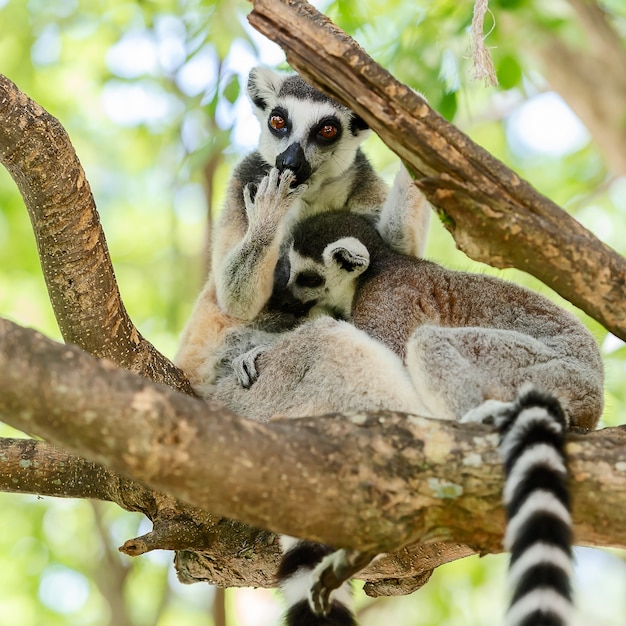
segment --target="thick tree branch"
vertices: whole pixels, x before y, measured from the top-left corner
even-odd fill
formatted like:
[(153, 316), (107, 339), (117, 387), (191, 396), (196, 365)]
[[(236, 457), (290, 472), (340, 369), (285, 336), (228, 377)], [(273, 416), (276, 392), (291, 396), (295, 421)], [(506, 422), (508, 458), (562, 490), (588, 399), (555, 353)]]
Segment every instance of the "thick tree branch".
[(24, 199), (34, 230), (45, 280), (58, 324), (65, 340), (80, 346), (93, 355), (109, 358), (124, 367), (189, 393), (193, 392), (184, 374), (140, 335), (127, 314), (120, 297), (105, 239), (88, 182), (67, 134), (57, 119), (17, 89), (14, 83), (0, 74), (0, 160), (14, 179)]
[(290, 64), (313, 83), (357, 112), (420, 177), (419, 184), (433, 205), (439, 209), (459, 248), (471, 257), (498, 267), (516, 267), (532, 274), (622, 338), (626, 340), (626, 322), (623, 315), (626, 278), (626, 261), (553, 203), (432, 110), (419, 95), (397, 81), (374, 61), (349, 37), (307, 3), (299, 0), (253, 0), (254, 9), (249, 16), (250, 24), (284, 48)]
[[(395, 414), (316, 417), (262, 424), (238, 418), (222, 408), (212, 406), (99, 361), (74, 348), (65, 347), (4, 320), (0, 324), (0, 418), (16, 427), (31, 431), (68, 450), (73, 451), (201, 509), (260, 527), (363, 550), (391, 551), (416, 542), (463, 543), (479, 551), (499, 551), (503, 521), (500, 500), (502, 474), (492, 432), (485, 428)], [(618, 530), (626, 508), (626, 429), (614, 428), (584, 436), (571, 436), (568, 448), (572, 462), (577, 538), (579, 543), (626, 547), (626, 539)]]
[[(204, 512), (142, 487), (139, 483), (127, 480), (101, 466), (65, 452), (43, 441), (28, 439), (0, 439), (0, 491), (61, 497), (90, 498), (114, 502), (125, 510), (141, 512), (154, 522), (154, 529), (146, 535), (126, 541), (120, 550), (128, 555), (137, 556), (155, 549), (179, 550), (176, 560), (179, 576), (186, 583), (205, 581), (224, 586), (268, 586), (272, 584), (279, 557), (278, 545), (273, 534), (246, 526), (240, 523), (208, 515)], [(451, 543), (417, 545), (381, 559), (368, 570), (366, 591), (371, 595), (394, 595), (411, 592), (427, 581), (432, 570), (442, 564), (474, 553), (466, 546)]]

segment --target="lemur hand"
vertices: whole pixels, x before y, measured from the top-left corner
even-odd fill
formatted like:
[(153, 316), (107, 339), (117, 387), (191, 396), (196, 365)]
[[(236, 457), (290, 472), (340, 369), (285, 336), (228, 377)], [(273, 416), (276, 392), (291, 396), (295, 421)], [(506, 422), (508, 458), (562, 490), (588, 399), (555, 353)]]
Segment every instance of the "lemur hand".
[(259, 184), (253, 197), (253, 184), (246, 185), (243, 190), (244, 202), (248, 219), (250, 224), (262, 224), (267, 221), (278, 221), (284, 217), (295, 201), (307, 188), (306, 184), (299, 185), (292, 190), (291, 186), (295, 179), (295, 174), (290, 170), (285, 170), (281, 173), (277, 168), (272, 168)]
[(233, 371), (242, 387), (246, 388), (250, 388), (258, 378), (259, 374), (256, 365), (256, 359), (262, 354), (269, 349), (269, 345), (259, 345), (233, 359), (231, 363)]
[(468, 411), (460, 420), (461, 423), (481, 423), (498, 425), (500, 419), (510, 411), (515, 402), (504, 402), (491, 399), (485, 401), (478, 406)]

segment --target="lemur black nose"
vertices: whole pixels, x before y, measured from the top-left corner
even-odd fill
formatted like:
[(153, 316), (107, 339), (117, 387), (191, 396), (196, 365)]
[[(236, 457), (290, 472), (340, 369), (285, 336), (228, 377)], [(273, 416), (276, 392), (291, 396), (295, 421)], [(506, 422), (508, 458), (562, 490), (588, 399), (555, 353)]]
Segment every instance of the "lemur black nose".
[(295, 181), (295, 185), (301, 184), (307, 181), (312, 173), (311, 168), (305, 156), (303, 149), (299, 143), (293, 143), (282, 153), (276, 157), (276, 168), (282, 172), (287, 169), (293, 171), (296, 177)]

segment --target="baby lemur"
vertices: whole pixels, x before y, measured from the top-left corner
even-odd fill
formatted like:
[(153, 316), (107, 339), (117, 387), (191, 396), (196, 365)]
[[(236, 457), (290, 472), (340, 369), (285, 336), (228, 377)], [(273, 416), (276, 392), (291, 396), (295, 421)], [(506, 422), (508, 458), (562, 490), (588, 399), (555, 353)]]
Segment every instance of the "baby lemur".
[(595, 339), (577, 318), (539, 294), (509, 282), (487, 275), (448, 270), (432, 262), (399, 254), (391, 250), (367, 221), (345, 212), (334, 212), (305, 219), (294, 227), (290, 258), (291, 272), (287, 289), (312, 312), (325, 311), (340, 319), (350, 319), (354, 325), (388, 346), (405, 361), (421, 399), (434, 417), (459, 420), (487, 400), (511, 402), (523, 382), (530, 382), (559, 398), (570, 417), (572, 429), (589, 430), (596, 426), (603, 408), (603, 370), (601, 357)]

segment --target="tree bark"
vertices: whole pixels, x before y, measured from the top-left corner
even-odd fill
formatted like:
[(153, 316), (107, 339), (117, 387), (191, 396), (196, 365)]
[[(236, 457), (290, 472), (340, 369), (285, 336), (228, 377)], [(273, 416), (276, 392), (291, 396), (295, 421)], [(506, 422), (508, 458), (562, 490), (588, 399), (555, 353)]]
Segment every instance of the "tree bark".
[(81, 347), (95, 356), (106, 357), (126, 368), (190, 394), (194, 393), (185, 375), (141, 336), (130, 319), (121, 300), (104, 235), (89, 184), (68, 136), (59, 121), (20, 91), (9, 79), (0, 74), (0, 160), (14, 179), (24, 199), (33, 226), (44, 276), (55, 315), (64, 339)]
[(296, 0), (253, 0), (254, 9), (249, 16), (250, 24), (284, 48), (289, 63), (312, 83), (359, 114), (383, 140), (418, 175), (417, 183), (438, 211), (446, 228), (451, 232), (459, 248), (472, 258), (500, 268), (515, 267), (533, 275), (626, 341), (626, 322), (623, 315), (626, 280), (626, 261), (556, 205), (431, 109), (422, 97), (400, 83), (376, 63), (349, 37), (307, 3)]
[[(193, 507), (274, 531), (371, 552), (392, 552), (416, 543), (463, 544), (480, 553), (499, 551), (504, 520), (500, 503), (502, 474), (493, 431), (481, 425), (466, 425), (399, 414), (326, 416), (261, 424), (237, 417), (228, 411), (155, 384), (72, 347), (63, 346), (7, 321), (0, 321), (0, 415), (5, 422), (38, 435), (67, 450), (76, 452), (121, 474), (129, 475), (152, 488), (183, 500)], [(613, 428), (583, 436), (570, 435), (569, 442), (577, 541), (584, 544), (626, 547), (620, 523), (626, 513), (626, 428)]]

